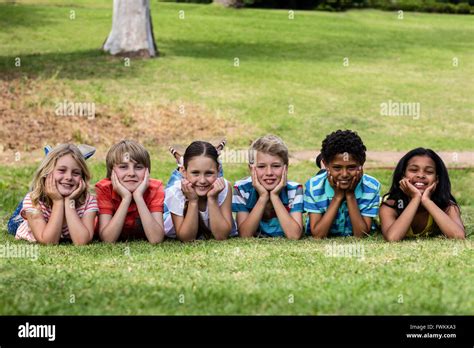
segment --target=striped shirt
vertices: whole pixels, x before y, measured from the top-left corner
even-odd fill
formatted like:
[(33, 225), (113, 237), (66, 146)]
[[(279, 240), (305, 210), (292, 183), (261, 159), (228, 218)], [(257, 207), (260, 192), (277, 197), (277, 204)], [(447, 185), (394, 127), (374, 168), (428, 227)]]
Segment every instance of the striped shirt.
[[(331, 201), (334, 196), (334, 190), (327, 179), (327, 172), (325, 171), (309, 179), (305, 184), (304, 205), (304, 210), (308, 213), (324, 214), (328, 209)], [(362, 216), (374, 218), (377, 216), (380, 203), (380, 183), (374, 178), (364, 173), (354, 192), (358, 207)], [(329, 236), (353, 236), (352, 226), (346, 201), (344, 200), (339, 208), (336, 216), (329, 231)], [(375, 223), (372, 221), (372, 230), (375, 229)], [(309, 232), (309, 218), (307, 224), (307, 229)]]
[[(258, 199), (258, 194), (252, 184), (252, 177), (247, 177), (247, 178), (237, 181), (234, 186), (232, 201), (232, 208), (233, 212), (250, 212), (256, 204)], [(279, 196), (283, 204), (289, 213), (303, 212), (303, 189), (302, 185), (296, 182), (288, 181), (286, 186), (281, 191)], [(259, 223), (258, 236), (271, 236), (269, 237), (285, 236), (284, 232), (275, 213), (267, 217), (265, 215)]]
[[(30, 228), (27, 220), (26, 213), (31, 212), (37, 212), (42, 214), (45, 221), (48, 222), (51, 215), (52, 209), (46, 206), (43, 202), (39, 201), (40, 210), (33, 206), (30, 196), (29, 192), (25, 197), (23, 201), (23, 206), (20, 213), (25, 220), (19, 225), (15, 238), (18, 239), (23, 239), (32, 242), (37, 242)], [(76, 208), (76, 212), (81, 219), (85, 214), (92, 212), (97, 212), (98, 208), (96, 198), (94, 195), (88, 194), (87, 195), (85, 203), (81, 206)], [(63, 224), (61, 234), (61, 239), (70, 239), (69, 230), (67, 224)]]

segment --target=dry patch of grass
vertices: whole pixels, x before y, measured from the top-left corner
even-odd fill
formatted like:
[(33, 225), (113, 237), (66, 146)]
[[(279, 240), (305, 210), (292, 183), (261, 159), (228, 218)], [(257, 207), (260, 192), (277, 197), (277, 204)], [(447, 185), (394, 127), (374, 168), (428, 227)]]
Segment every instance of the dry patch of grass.
[[(122, 138), (132, 138), (147, 145), (167, 145), (178, 142), (187, 142), (198, 139), (225, 137), (238, 131), (236, 123), (212, 112), (202, 105), (185, 103), (178, 105), (172, 102), (167, 104), (150, 102), (144, 103), (128, 101), (117, 107), (112, 101), (108, 104), (85, 101), (78, 97), (62, 81), (35, 79), (18, 77), (0, 80), (0, 119), (2, 126), (0, 133), (0, 146), (2, 150), (27, 151), (38, 149), (45, 145), (68, 142), (79, 143), (87, 143), (98, 147), (103, 146), (107, 147)], [(76, 105), (85, 102), (82, 113)]]

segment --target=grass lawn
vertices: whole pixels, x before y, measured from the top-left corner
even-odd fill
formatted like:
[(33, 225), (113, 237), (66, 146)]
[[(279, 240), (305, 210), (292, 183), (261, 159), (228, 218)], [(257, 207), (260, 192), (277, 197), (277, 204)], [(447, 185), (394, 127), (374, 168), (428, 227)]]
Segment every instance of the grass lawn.
[[(30, 149), (58, 141), (88, 142), (100, 148), (96, 157), (90, 160), (94, 183), (105, 176), (104, 150), (121, 136), (135, 137), (147, 145), (152, 153), (152, 177), (166, 181), (175, 163), (164, 148), (171, 143), (184, 144), (198, 137), (228, 137), (228, 149), (245, 148), (253, 137), (269, 132), (282, 136), (292, 150), (318, 150), (325, 135), (341, 127), (357, 130), (370, 150), (407, 150), (419, 146), (452, 151), (473, 151), (474, 85), (469, 77), (474, 75), (474, 29), (471, 16), (408, 13), (399, 21), (396, 13), (373, 11), (351, 11), (344, 13), (296, 12), (294, 20), (289, 20), (287, 11), (245, 9), (237, 11), (211, 6), (152, 2), (155, 37), (161, 54), (159, 59), (135, 60), (126, 68), (122, 60), (106, 56), (98, 50), (111, 28), (112, 2), (108, 0), (56, 1), (23, 0), (14, 5), (0, 2), (0, 105), (2, 146), (26, 156)], [(0, 314), (451, 314), (474, 314), (474, 186), (474, 168), (450, 172), (454, 195), (458, 199), (469, 236), (464, 242), (441, 238), (386, 244), (379, 234), (357, 242), (354, 238), (291, 241), (276, 239), (210, 241), (185, 244), (171, 240), (155, 247), (143, 242), (119, 243), (114, 246), (96, 242), (84, 247), (60, 246), (38, 246), (38, 259), (0, 257)], [(6, 220), (26, 192), (36, 164), (20, 161), (0, 164), (0, 248), (37, 248), (6, 235)], [(96, 103), (97, 114), (94, 120), (71, 118), (60, 121), (53, 115), (56, 104), (64, 100)], [(380, 102), (413, 102), (421, 104), (421, 118), (380, 116)], [(291, 165), (289, 178), (303, 183), (317, 171), (309, 161)], [(246, 175), (246, 164), (226, 163), (225, 177), (232, 182)], [(387, 192), (391, 174), (390, 170), (369, 170), (382, 184), (382, 192)], [(21, 57), (21, 68), (13, 67), (16, 58)], [(178, 110), (183, 104), (188, 111), (184, 117)], [(353, 257), (339, 257), (342, 249)], [(71, 9), (75, 10), (76, 20), (69, 19)], [(185, 19), (178, 19), (180, 9), (185, 11)], [(349, 66), (343, 66), (343, 58), (349, 58)], [(239, 58), (239, 67), (234, 66), (235, 58)]]
[[(473, 134), (474, 86), (468, 76), (474, 76), (474, 28), (471, 16), (406, 13), (401, 21), (397, 13), (371, 10), (336, 13), (296, 11), (294, 20), (288, 19), (288, 11), (248, 9), (236, 11), (215, 6), (152, 2), (155, 38), (162, 57), (158, 59), (132, 61), (131, 67), (124, 67), (123, 59), (110, 59), (99, 50), (111, 28), (112, 2), (108, 0), (66, 1), (20, 0), (17, 5), (0, 4), (0, 77), (4, 73), (19, 84), (7, 86), (29, 100), (20, 113), (38, 116), (52, 114), (56, 103), (66, 100), (96, 103), (97, 115), (95, 123), (120, 115), (118, 122), (133, 127), (144, 121), (139, 117), (145, 113), (159, 120), (145, 140), (167, 146), (165, 134), (160, 133), (160, 125), (180, 116), (179, 107), (183, 104), (190, 114), (186, 127), (191, 127), (194, 114), (204, 115), (206, 119), (228, 122), (228, 130), (215, 126), (211, 132), (213, 136), (227, 135), (232, 147), (246, 145), (255, 136), (270, 132), (282, 135), (292, 150), (319, 148), (325, 135), (339, 128), (357, 129), (370, 150), (407, 150), (421, 145), (440, 150), (472, 150), (474, 146)], [(406, 116), (381, 116), (380, 104), (388, 101), (420, 103), (421, 114), (418, 119)], [(79, 131), (73, 135), (76, 140), (102, 141)], [(36, 86), (28, 87), (24, 77), (36, 80)], [(39, 135), (30, 142), (52, 141)], [(22, 67), (14, 67), (16, 57), (21, 57)], [(152, 113), (163, 108), (170, 110), (168, 114)], [(185, 19), (179, 19), (179, 10), (184, 10)], [(70, 19), (70, 10), (75, 10), (75, 20)], [(184, 135), (186, 141), (193, 139), (194, 134)], [(349, 66), (343, 66), (344, 58), (349, 58)], [(239, 58), (239, 67), (234, 66), (234, 58)], [(32, 88), (28, 95), (24, 88)], [(453, 66), (454, 57), (459, 64)]]
[[(234, 239), (222, 242), (208, 241), (185, 244), (175, 241), (168, 241), (161, 245), (151, 246), (144, 242), (119, 243), (115, 245), (96, 243), (85, 247), (59, 246), (38, 246), (38, 260), (7, 258), (1, 258), (0, 314), (474, 314), (474, 301), (471, 294), (474, 290), (473, 197), (473, 170), (459, 171), (451, 173), (455, 193), (459, 199), (470, 237), (465, 241), (454, 241), (441, 238), (388, 244), (379, 235), (360, 241), (350, 238), (318, 241), (308, 238), (298, 241), (260, 239), (248, 240)], [(28, 181), (34, 170), (34, 166), (17, 168), (0, 166), (0, 181), (2, 193), (0, 200), (0, 212), (4, 222), (26, 189)], [(166, 179), (174, 165), (170, 155), (164, 158), (154, 157), (154, 177)], [(303, 162), (290, 168), (291, 177), (302, 182), (314, 171), (313, 165)], [(226, 177), (233, 182), (245, 175), (245, 165), (226, 165)], [(387, 191), (391, 173), (387, 169), (367, 172), (379, 179), (383, 185), (382, 192)], [(91, 165), (95, 182), (106, 174), (104, 164), (92, 158)], [(4, 226), (0, 235), (0, 245), (30, 246), (25, 242), (17, 241), (6, 235)], [(339, 257), (341, 248), (354, 257)]]

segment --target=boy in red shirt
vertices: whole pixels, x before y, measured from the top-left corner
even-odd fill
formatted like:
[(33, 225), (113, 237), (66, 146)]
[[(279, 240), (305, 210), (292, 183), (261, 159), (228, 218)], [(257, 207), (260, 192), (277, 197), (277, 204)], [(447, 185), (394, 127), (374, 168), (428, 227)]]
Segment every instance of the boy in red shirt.
[(145, 238), (153, 244), (162, 242), (164, 238), (163, 217), (164, 189), (161, 181), (149, 178), (150, 168), (150, 156), (146, 149), (139, 143), (129, 140), (122, 140), (111, 147), (106, 156), (107, 177), (95, 185), (99, 210), (99, 235), (102, 240), (108, 242), (139, 238)]

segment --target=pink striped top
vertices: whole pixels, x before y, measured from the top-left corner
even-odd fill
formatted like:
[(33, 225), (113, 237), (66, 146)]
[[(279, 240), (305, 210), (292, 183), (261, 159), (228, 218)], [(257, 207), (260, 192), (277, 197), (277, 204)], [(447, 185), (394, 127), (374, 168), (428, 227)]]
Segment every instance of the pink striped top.
[[(31, 242), (37, 242), (29, 226), (26, 215), (26, 212), (39, 212), (39, 209), (35, 208), (32, 204), (29, 192), (25, 197), (23, 201), (23, 205), (22, 209), (20, 213), (25, 220), (21, 223), (17, 230), (15, 238), (18, 239), (23, 239), (27, 240)], [(79, 217), (82, 218), (85, 214), (98, 211), (98, 207), (95, 195), (87, 194), (85, 204), (75, 209)], [(52, 210), (46, 206), (43, 202), (39, 202), (41, 212), (46, 222), (48, 222), (51, 215)], [(68, 225), (64, 224), (62, 227), (61, 238), (70, 239)]]

